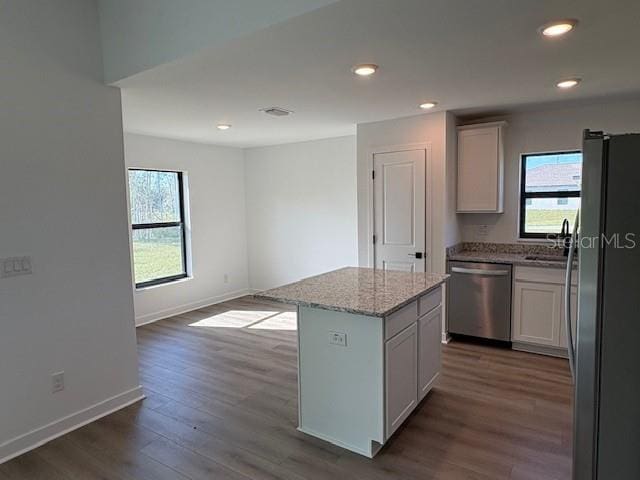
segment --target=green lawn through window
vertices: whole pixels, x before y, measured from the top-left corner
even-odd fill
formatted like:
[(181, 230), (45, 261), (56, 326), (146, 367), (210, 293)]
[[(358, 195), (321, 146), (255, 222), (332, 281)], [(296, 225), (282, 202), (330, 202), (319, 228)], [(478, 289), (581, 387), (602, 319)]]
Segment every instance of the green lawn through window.
[(559, 233), (564, 219), (567, 218), (572, 226), (575, 220), (576, 210), (561, 210), (551, 209), (547, 210), (541, 209), (529, 209), (526, 213), (526, 232), (540, 232), (544, 233), (548, 232), (555, 233)]
[(178, 275), (184, 271), (182, 265), (182, 254), (180, 242), (137, 241), (133, 241), (133, 250), (135, 270), (135, 280), (137, 284), (145, 282), (150, 280)]

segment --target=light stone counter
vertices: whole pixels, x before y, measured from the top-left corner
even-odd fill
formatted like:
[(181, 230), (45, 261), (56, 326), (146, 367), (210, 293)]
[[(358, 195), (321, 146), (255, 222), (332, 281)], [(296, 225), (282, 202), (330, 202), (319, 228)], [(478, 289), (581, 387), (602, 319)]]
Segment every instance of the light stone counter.
[[(483, 263), (495, 263), (544, 268), (549, 268), (566, 269), (567, 260), (566, 257), (556, 255), (540, 256), (522, 254), (520, 253), (494, 252), (465, 251), (448, 256), (448, 261), (459, 261)], [(574, 261), (574, 268), (577, 268), (577, 261)]]
[[(497, 263), (533, 267), (566, 269), (567, 258), (563, 254), (563, 249), (552, 243), (540, 244), (505, 244), (474, 242), (466, 242), (447, 248), (447, 260), (486, 263)], [(577, 268), (577, 259), (573, 266)]]
[(258, 293), (256, 297), (308, 307), (378, 317), (386, 317), (443, 283), (450, 276), (441, 274), (415, 273), (377, 270), (369, 268), (348, 267), (312, 277), (284, 286)]

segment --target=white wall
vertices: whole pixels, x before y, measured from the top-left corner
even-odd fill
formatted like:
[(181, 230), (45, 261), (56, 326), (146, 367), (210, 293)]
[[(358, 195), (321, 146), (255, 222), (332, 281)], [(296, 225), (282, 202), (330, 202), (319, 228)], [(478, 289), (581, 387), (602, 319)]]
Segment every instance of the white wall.
[[(244, 152), (240, 149), (192, 143), (131, 134), (125, 134), (125, 160), (128, 167), (154, 168), (183, 171), (187, 173), (190, 226), (190, 235), (192, 278), (187, 280), (140, 290), (134, 292), (136, 322), (140, 324), (221, 301), (225, 299), (244, 294), (248, 292), (248, 278), (245, 212), (245, 189)], [(224, 274), (228, 274), (228, 283), (224, 282)]]
[(338, 0), (150, 0), (99, 0), (101, 28), (104, 48), (106, 81), (113, 82), (186, 55), (191, 55), (206, 47), (216, 46), (334, 2)]
[(273, 287), (344, 266), (357, 265), (356, 154), (354, 136), (245, 150), (249, 265), (250, 284), (255, 290)]
[[(582, 129), (602, 130), (612, 133), (640, 132), (640, 100), (625, 100), (612, 102), (595, 101), (588, 105), (556, 108), (518, 113), (500, 118), (507, 120), (508, 125), (505, 131), (505, 210), (503, 214), (459, 214), (464, 241), (482, 241), (504, 243), (513, 243), (518, 241), (519, 179), (520, 155), (524, 153), (579, 149), (582, 147)], [(481, 235), (480, 225), (488, 225), (486, 236)]]
[(427, 189), (432, 188), (431, 218), (426, 219), (432, 227), (429, 249), (432, 256), (432, 270), (436, 272), (445, 272), (445, 248), (447, 241), (455, 241), (457, 225), (447, 226), (447, 220), (455, 222), (455, 215), (446, 212), (452, 207), (447, 201), (445, 185), (447, 181), (447, 176), (454, 173), (447, 165), (447, 145), (446, 138), (447, 126), (447, 112), (436, 113), (357, 125), (358, 185), (358, 222), (359, 260), (361, 266), (368, 266), (369, 251), (372, 247), (372, 233), (369, 214), (372, 195), (370, 184), (372, 165), (372, 155), (376, 148), (417, 144), (429, 144), (431, 151), (431, 179), (427, 179)]
[[(0, 17), (0, 57), (3, 63), (0, 78), (0, 144), (2, 148), (0, 175), (0, 257), (30, 255), (33, 259), (33, 275), (0, 279), (0, 460), (90, 418), (139, 398), (137, 363), (126, 210), (120, 98), (118, 90), (103, 86), (101, 79), (101, 61), (96, 4), (85, 0), (60, 0), (52, 3), (35, 0), (4, 0)], [(51, 394), (52, 373), (65, 370), (65, 391)]]

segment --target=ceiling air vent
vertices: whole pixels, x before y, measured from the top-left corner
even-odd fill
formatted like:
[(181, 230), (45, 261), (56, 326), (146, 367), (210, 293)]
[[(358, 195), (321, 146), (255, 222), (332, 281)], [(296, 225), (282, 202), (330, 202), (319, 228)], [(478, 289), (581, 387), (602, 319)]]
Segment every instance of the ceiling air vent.
[(280, 117), (287, 116), (295, 112), (292, 111), (277, 107), (269, 107), (267, 108), (260, 109), (260, 111), (273, 116)]

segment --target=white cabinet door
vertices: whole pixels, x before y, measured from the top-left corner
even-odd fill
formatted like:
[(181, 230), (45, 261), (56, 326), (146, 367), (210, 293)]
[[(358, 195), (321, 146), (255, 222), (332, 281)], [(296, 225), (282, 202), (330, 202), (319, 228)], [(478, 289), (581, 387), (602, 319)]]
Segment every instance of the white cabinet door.
[(476, 128), (460, 127), (458, 134), (458, 165), (457, 212), (488, 212), (503, 213), (504, 183), (504, 164), (502, 148), (502, 125), (492, 125), (490, 126), (480, 126)]
[(513, 332), (513, 341), (531, 343), (540, 345), (559, 346), (560, 325), (562, 304), (562, 285), (523, 282), (515, 281), (514, 287)]
[(439, 374), (441, 366), (441, 339), (442, 307), (437, 307), (422, 317), (418, 321), (418, 402), (425, 397), (432, 387)]
[(387, 440), (409, 415), (417, 404), (417, 381), (418, 377), (417, 368), (417, 323), (413, 324), (386, 342), (385, 347), (386, 373), (386, 391), (385, 395), (386, 405), (386, 438)]
[[(571, 291), (571, 320), (573, 337), (574, 341), (574, 346), (576, 341), (576, 330), (577, 308), (577, 288), (572, 286)], [(559, 346), (563, 348), (568, 348), (568, 341), (566, 331), (566, 322), (564, 316), (564, 298), (565, 292), (563, 286), (562, 291), (562, 305), (559, 342)]]

